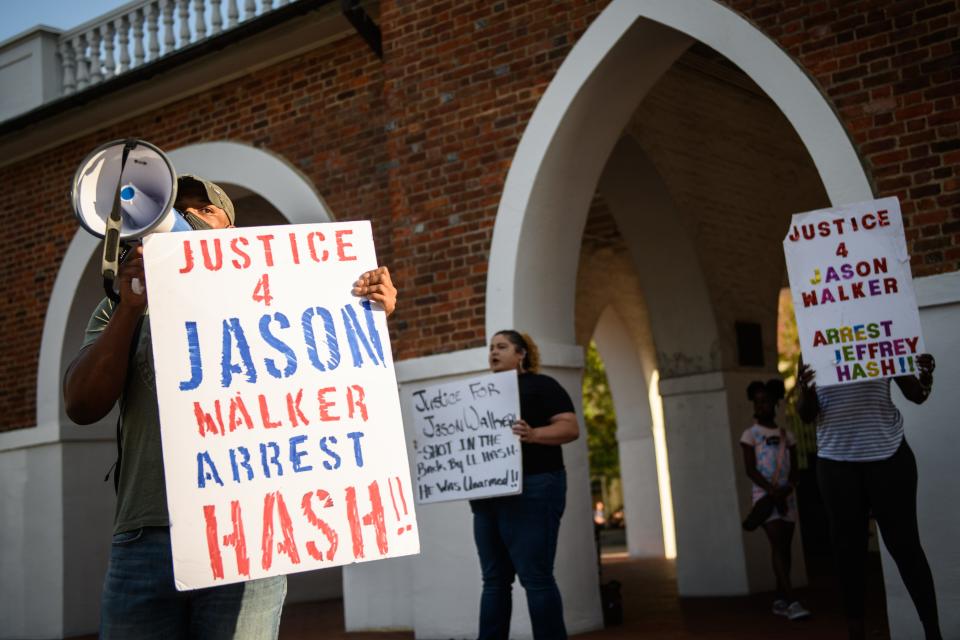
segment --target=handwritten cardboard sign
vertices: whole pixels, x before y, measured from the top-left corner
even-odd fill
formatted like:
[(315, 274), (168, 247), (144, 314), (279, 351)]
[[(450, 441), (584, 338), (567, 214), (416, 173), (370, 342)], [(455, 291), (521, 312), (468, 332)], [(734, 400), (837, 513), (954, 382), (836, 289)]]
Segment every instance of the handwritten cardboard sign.
[(815, 370), (817, 383), (822, 386), (850, 383), (916, 373), (915, 356), (925, 352), (899, 205), (897, 198), (886, 198), (794, 215), (787, 235), (783, 242), (803, 359)]
[(516, 371), (491, 374), (432, 386), (412, 387), (405, 390), (404, 401), (413, 417), (416, 499), (419, 504), (517, 494), (522, 491), (521, 450), (519, 440), (512, 432), (512, 425), (519, 416), (519, 394)]
[(350, 293), (358, 275), (377, 266), (371, 228), (367, 222), (234, 229), (150, 235), (145, 242), (145, 262), (176, 585), (183, 590), (416, 553), (419, 543), (400, 408), (384, 312)]

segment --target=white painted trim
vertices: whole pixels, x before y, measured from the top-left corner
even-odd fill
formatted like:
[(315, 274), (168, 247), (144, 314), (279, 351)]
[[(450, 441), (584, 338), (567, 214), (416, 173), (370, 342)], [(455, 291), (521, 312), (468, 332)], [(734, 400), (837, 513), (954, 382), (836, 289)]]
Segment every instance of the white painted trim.
[(279, 211), (292, 224), (334, 221), (334, 216), (308, 179), (295, 167), (279, 156), (252, 146), (235, 142), (222, 141), (191, 145), (170, 151), (168, 155), (179, 174), (189, 173), (200, 175), (216, 183), (222, 182), (240, 185), (259, 194)]
[(519, 144), (505, 183), (492, 238), (486, 294), (486, 325), (489, 334), (503, 326), (515, 326), (555, 340), (573, 342), (572, 310), (577, 263), (575, 259), (589, 203), (604, 165), (627, 120), (648, 90), (693, 41), (674, 31), (647, 22), (631, 33), (632, 20), (625, 22), (618, 16), (608, 16), (609, 7), (594, 21), (568, 55), (538, 103)]
[[(78, 229), (67, 249), (56, 278), (46, 313), (38, 362), (36, 406), (37, 429), (23, 431), (23, 444), (60, 440), (60, 428), (59, 421), (62, 398), (59, 378), (62, 349), (73, 299), (83, 273), (90, 258), (100, 245), (98, 239)], [(17, 440), (12, 434), (0, 434), (0, 450), (6, 449)]]
[[(606, 371), (609, 389), (618, 421), (616, 437), (618, 442), (652, 437), (652, 418), (649, 406), (649, 382), (640, 357), (640, 348), (634, 343), (633, 338), (627, 326), (613, 305), (608, 305), (601, 314), (593, 331), (592, 339)], [(626, 419), (640, 426), (625, 433), (622, 422)]]
[(647, 0), (641, 4), (628, 0), (614, 0), (621, 6), (638, 5), (636, 13), (688, 34), (719, 52), (743, 70), (770, 98), (790, 121), (810, 154), (833, 205), (872, 199), (873, 192), (858, 154), (831, 104), (803, 68), (775, 42), (738, 13), (713, 0), (688, 0), (681, 2), (670, 0)]
[(960, 271), (959, 271), (914, 279), (914, 289), (919, 309), (923, 308), (960, 303)]
[(724, 372), (717, 371), (701, 374), (659, 380), (659, 391), (662, 398), (673, 396), (715, 392), (726, 390)]
[[(489, 372), (487, 362), (487, 347), (477, 347), (452, 352), (402, 360), (395, 363), (396, 374), (398, 383), (405, 384), (472, 374), (484, 374)], [(554, 343), (538, 344), (541, 358), (541, 367), (557, 369), (579, 369), (583, 367), (584, 361), (583, 348), (578, 345), (569, 345)]]
[(656, 352), (660, 352), (661, 376), (676, 376), (678, 372), (665, 370), (664, 364), (669, 361), (669, 354), (682, 353), (700, 363), (701, 370), (719, 366), (711, 362), (719, 338), (714, 310), (695, 244), (685, 228), (669, 190), (652, 161), (637, 141), (631, 135), (623, 135), (611, 151), (599, 183), (599, 190), (630, 253), (645, 303)]
[(486, 347), (478, 347), (472, 349), (460, 350), (447, 353), (414, 358), (399, 361), (395, 363), (397, 382), (403, 384), (426, 381), (433, 379), (476, 373), (488, 373)]
[(655, 389), (651, 391), (640, 353), (642, 348), (635, 343), (629, 329), (612, 304), (601, 313), (593, 334), (593, 339), (605, 367), (617, 421), (616, 439), (621, 461), (620, 473), (627, 530), (627, 545), (632, 557), (676, 557), (676, 545), (672, 499), (661, 409), (655, 417), (651, 407), (654, 397), (659, 406), (660, 399)]
[(580, 345), (549, 342), (538, 342), (538, 347), (540, 354), (541, 367), (559, 369), (582, 369), (585, 361), (584, 349)]
[[(100, 241), (79, 229), (71, 241), (58, 271), (45, 318), (37, 372), (36, 419), (38, 427), (0, 433), (0, 451), (43, 445), (60, 441), (82, 439), (106, 440), (114, 437), (108, 426), (88, 427), (79, 433), (73, 425), (60, 425), (61, 395), (60, 365), (63, 357), (63, 346), (70, 310), (82, 276), (91, 257), (100, 247)], [(239, 185), (256, 193), (268, 201), (291, 223), (326, 222), (334, 219), (326, 205), (305, 176), (278, 156), (258, 148), (234, 142), (221, 141), (186, 146), (167, 153), (179, 173), (191, 173), (203, 176), (215, 182)]]

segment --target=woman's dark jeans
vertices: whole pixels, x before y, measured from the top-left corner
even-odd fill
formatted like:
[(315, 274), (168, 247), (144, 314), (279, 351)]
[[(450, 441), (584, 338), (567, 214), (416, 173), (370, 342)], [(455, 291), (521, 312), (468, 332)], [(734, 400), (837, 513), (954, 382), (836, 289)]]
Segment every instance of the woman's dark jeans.
[(865, 615), (865, 562), (867, 554), (867, 527), (870, 513), (876, 519), (884, 544), (897, 565), (904, 583), (914, 603), (928, 638), (940, 638), (937, 605), (933, 578), (919, 538), (916, 501), (918, 477), (915, 457), (905, 440), (894, 455), (888, 459), (868, 462), (849, 462), (818, 459), (817, 466), (818, 481), (827, 513), (842, 592), (845, 612), (851, 629), (851, 638), (859, 635)]
[(526, 593), (533, 633), (535, 640), (561, 640), (566, 638), (561, 597), (553, 573), (560, 520), (565, 506), (566, 478), (563, 470), (523, 476), (523, 493), (519, 495), (471, 501), (474, 517), (474, 535), (479, 555), (483, 579), (480, 613), (479, 640), (508, 640), (512, 606), (512, 583), (517, 575)]

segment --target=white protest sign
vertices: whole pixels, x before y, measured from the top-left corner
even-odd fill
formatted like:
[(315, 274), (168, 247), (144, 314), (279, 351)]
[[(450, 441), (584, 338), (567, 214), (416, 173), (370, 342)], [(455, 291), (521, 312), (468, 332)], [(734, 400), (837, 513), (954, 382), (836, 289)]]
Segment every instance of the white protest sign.
[(412, 386), (404, 389), (404, 401), (413, 419), (416, 495), (419, 504), (517, 494), (522, 491), (521, 450), (519, 440), (512, 432), (512, 426), (520, 414), (518, 382), (516, 370), (430, 386)]
[(886, 198), (794, 215), (790, 229), (783, 243), (803, 359), (815, 370), (817, 384), (827, 386), (916, 373), (915, 356), (925, 352), (899, 205), (897, 198)]
[(377, 266), (370, 223), (351, 222), (235, 229), (150, 235), (143, 243), (176, 584), (182, 590), (417, 553), (419, 541), (395, 376), (384, 311), (350, 293), (358, 275)]

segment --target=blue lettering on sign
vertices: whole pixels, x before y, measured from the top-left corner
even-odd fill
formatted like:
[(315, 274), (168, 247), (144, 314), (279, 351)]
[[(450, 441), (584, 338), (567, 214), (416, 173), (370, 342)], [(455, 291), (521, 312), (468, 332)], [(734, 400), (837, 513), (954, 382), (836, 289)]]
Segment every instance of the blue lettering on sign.
[[(283, 476), (286, 470), (294, 473), (321, 472), (313, 465), (308, 463), (309, 457), (315, 453), (314, 445), (311, 439), (317, 437), (306, 434), (299, 434), (279, 441), (266, 441), (259, 443), (260, 466), (253, 464), (251, 451), (256, 445), (238, 445), (220, 453), (205, 451), (197, 452), (197, 485), (199, 489), (224, 485), (214, 460), (225, 467), (228, 460), (232, 473), (230, 479), (235, 485), (255, 480), (259, 472), (263, 480)], [(320, 451), (322, 468), (330, 472), (335, 472), (350, 465), (350, 449), (352, 449), (353, 461), (358, 469), (363, 468), (365, 463), (362, 448), (363, 432), (356, 431), (345, 434), (347, 438), (340, 443), (337, 436), (320, 436), (316, 444)]]
[[(276, 468), (277, 476), (283, 476), (283, 470), (279, 461), (280, 449), (276, 442), (272, 441), (260, 444), (261, 460), (265, 478), (271, 478), (270, 469), (267, 462), (272, 462)], [(267, 448), (272, 449), (272, 455), (268, 460)]]
[(335, 436), (331, 436), (327, 437), (325, 436), (320, 438), (319, 444), (322, 451), (330, 456), (330, 458), (334, 461), (332, 465), (329, 461), (324, 460), (323, 463), (324, 468), (328, 470), (333, 470), (339, 468), (341, 464), (341, 459), (338, 454), (327, 447), (327, 441), (335, 445), (337, 444), (337, 440)]
[(262, 316), (259, 324), (260, 332), (265, 342), (285, 356), (288, 363), (283, 372), (279, 370), (273, 359), (265, 358), (264, 360), (268, 373), (275, 378), (290, 377), (297, 369), (297, 360), (294, 351), (283, 341), (273, 335), (270, 331), (271, 320), (275, 320), (283, 330), (290, 327), (289, 319), (283, 314), (277, 311), (272, 318), (268, 313)]
[(207, 481), (215, 481), (218, 485), (223, 486), (223, 482), (220, 478), (215, 465), (208, 452), (204, 451), (197, 454), (198, 482), (198, 488), (204, 488)]
[[(242, 446), (238, 446), (230, 451), (230, 458), (234, 482), (240, 482), (239, 468), (242, 467), (247, 471), (247, 480), (252, 480), (254, 476), (253, 469), (249, 462), (251, 456), (248, 449)], [(237, 457), (238, 454), (244, 458), (238, 462)]]
[(188, 350), (191, 373), (191, 380), (180, 382), (179, 387), (180, 391), (186, 391), (196, 389), (202, 381), (203, 375), (201, 364), (201, 358), (198, 333), (196, 322), (190, 321), (186, 321), (185, 326), (187, 337)]
[(383, 358), (383, 350), (379, 335), (376, 329), (371, 307), (369, 301), (365, 301), (360, 304), (364, 308), (367, 330), (371, 337), (364, 334), (354, 308), (348, 305), (342, 309), (342, 316), (353, 360), (354, 367), (360, 368), (363, 364), (363, 359), (359, 348), (361, 344), (374, 365), (385, 365)]
[[(332, 315), (324, 307), (306, 308), (301, 319), (305, 342), (310, 360), (314, 367), (321, 371), (333, 370), (339, 365), (340, 359), (339, 347)], [(329, 358), (326, 364), (321, 363), (313, 327), (313, 319), (316, 314), (323, 319), (326, 341), (329, 354)]]
[(345, 435), (354, 442), (354, 449), (355, 461), (358, 468), (363, 468), (363, 459), (360, 441), (364, 436), (364, 432), (351, 432)]
[(313, 469), (312, 465), (302, 464), (301, 459), (308, 452), (299, 450), (299, 445), (308, 439), (306, 435), (299, 435), (289, 439), (290, 457), (294, 472), (300, 472), (309, 471)]
[[(367, 364), (382, 367), (386, 365), (383, 344), (370, 303), (364, 300), (361, 304), (364, 317), (362, 321), (353, 304), (342, 306), (339, 314), (349, 347), (353, 366), (359, 368)], [(323, 307), (309, 307), (302, 313), (301, 320), (304, 342), (310, 362), (316, 370), (323, 372), (335, 370), (341, 361), (335, 315)], [(246, 382), (257, 384), (258, 375), (249, 341), (239, 318), (231, 317), (222, 320), (221, 365), (221, 387), (228, 388), (233, 384), (236, 376), (243, 376)], [(272, 348), (281, 358), (262, 357), (262, 361), (269, 375), (276, 379), (288, 378), (295, 375), (299, 367), (298, 354), (288, 341), (279, 337), (280, 332), (291, 327), (290, 319), (281, 312), (261, 316), (259, 320), (259, 335), (268, 348)], [(204, 376), (201, 345), (198, 324), (194, 321), (184, 322), (190, 378), (179, 382), (180, 391), (193, 391), (201, 386)], [(318, 345), (314, 324), (318, 316), (322, 324), (321, 344)], [(257, 342), (254, 347), (264, 348)]]
[(243, 366), (246, 370), (246, 378), (248, 382), (254, 383), (258, 380), (247, 340), (238, 318), (233, 317), (223, 320), (222, 360), (221, 358), (222, 374), (221, 385), (226, 388), (230, 386), (233, 374), (243, 374), (242, 365), (233, 363), (232, 348), (234, 340)]

